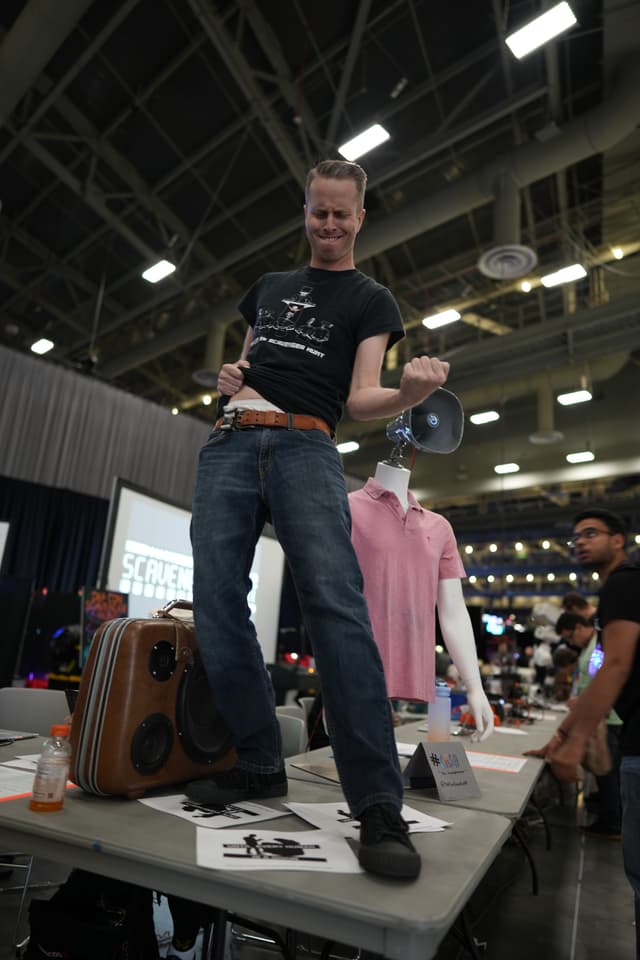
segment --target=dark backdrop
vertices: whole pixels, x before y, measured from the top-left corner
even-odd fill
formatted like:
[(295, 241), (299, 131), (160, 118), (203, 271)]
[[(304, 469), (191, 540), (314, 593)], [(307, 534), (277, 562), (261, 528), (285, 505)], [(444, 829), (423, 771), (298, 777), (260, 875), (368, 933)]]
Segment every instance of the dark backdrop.
[(0, 477), (0, 519), (8, 521), (10, 525), (2, 566), (0, 573), (5, 576), (30, 580), (37, 591), (43, 588), (58, 592), (74, 592), (83, 586), (93, 587), (96, 582), (109, 504), (108, 500), (53, 487), (49, 487), (11, 478)]

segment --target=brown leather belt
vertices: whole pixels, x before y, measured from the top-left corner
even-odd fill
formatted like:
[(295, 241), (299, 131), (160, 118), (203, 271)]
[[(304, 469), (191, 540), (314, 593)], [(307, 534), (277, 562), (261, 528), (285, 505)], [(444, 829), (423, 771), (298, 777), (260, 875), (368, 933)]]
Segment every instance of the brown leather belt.
[(306, 430), (319, 429), (331, 437), (332, 433), (326, 422), (319, 418), (308, 415), (287, 413), (275, 411), (243, 410), (234, 410), (218, 419), (214, 425), (216, 429), (243, 429), (258, 426)]

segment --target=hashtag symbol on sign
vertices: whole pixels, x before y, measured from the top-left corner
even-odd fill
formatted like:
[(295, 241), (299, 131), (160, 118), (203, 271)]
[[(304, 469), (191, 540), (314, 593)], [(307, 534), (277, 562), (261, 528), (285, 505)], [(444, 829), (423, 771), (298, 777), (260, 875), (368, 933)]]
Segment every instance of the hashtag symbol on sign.
[(430, 760), (433, 765), (437, 767), (441, 765), (441, 763), (439, 755), (432, 753), (430, 756)]

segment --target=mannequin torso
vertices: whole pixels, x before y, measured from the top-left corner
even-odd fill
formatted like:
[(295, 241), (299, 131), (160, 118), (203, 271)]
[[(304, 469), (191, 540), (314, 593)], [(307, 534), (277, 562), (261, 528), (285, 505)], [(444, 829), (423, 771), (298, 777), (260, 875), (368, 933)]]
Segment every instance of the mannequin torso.
[[(372, 520), (370, 510), (376, 508), (377, 499), (368, 499), (369, 509), (365, 514), (360, 512), (364, 490), (350, 495), (353, 522), (352, 537), (363, 571), (374, 634), (382, 655), (391, 695), (402, 698), (417, 699), (403, 686), (393, 687), (396, 680), (394, 664), (412, 663), (411, 673), (422, 672), (419, 664), (421, 651), (409, 646), (408, 641), (411, 626), (419, 615), (424, 618), (420, 632), (419, 644), (424, 650), (430, 672), (435, 636), (435, 609), (437, 605), (442, 634), (449, 653), (467, 689), (468, 700), (478, 730), (483, 739), (493, 730), (493, 714), (482, 687), (472, 626), (465, 603), (460, 576), (464, 576), (454, 540), (438, 540), (435, 529), (430, 528), (429, 557), (419, 556), (416, 542), (405, 539), (395, 541), (385, 537), (380, 521)], [(374, 480), (395, 495), (408, 520), (410, 470), (385, 461), (377, 463)], [(412, 566), (415, 578), (408, 569), (398, 576), (400, 555), (408, 556), (415, 556)], [(393, 596), (393, 610), (379, 610), (379, 598)], [(410, 511), (417, 523), (430, 515), (432, 524), (436, 518), (434, 514)], [(410, 622), (403, 628), (402, 613), (405, 606), (411, 610)], [(407, 588), (417, 578), (409, 601)], [(429, 590), (425, 579), (430, 575), (433, 582)], [(401, 552), (393, 562), (394, 546)], [(392, 569), (387, 569), (384, 563), (391, 563)], [(360, 508), (354, 512), (356, 499)], [(399, 685), (407, 682), (397, 677)], [(428, 669), (425, 661), (421, 669)], [(377, 553), (377, 560), (370, 562)]]

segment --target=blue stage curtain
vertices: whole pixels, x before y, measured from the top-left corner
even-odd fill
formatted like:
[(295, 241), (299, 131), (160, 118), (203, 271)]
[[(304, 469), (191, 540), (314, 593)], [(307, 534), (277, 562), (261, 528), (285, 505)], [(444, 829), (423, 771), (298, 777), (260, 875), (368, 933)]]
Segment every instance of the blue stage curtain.
[(1, 571), (6, 576), (32, 579), (36, 589), (47, 588), (51, 591), (73, 592), (84, 586), (92, 587), (96, 584), (109, 504), (108, 500), (53, 487), (45, 486), (0, 476), (0, 519), (10, 523)]

